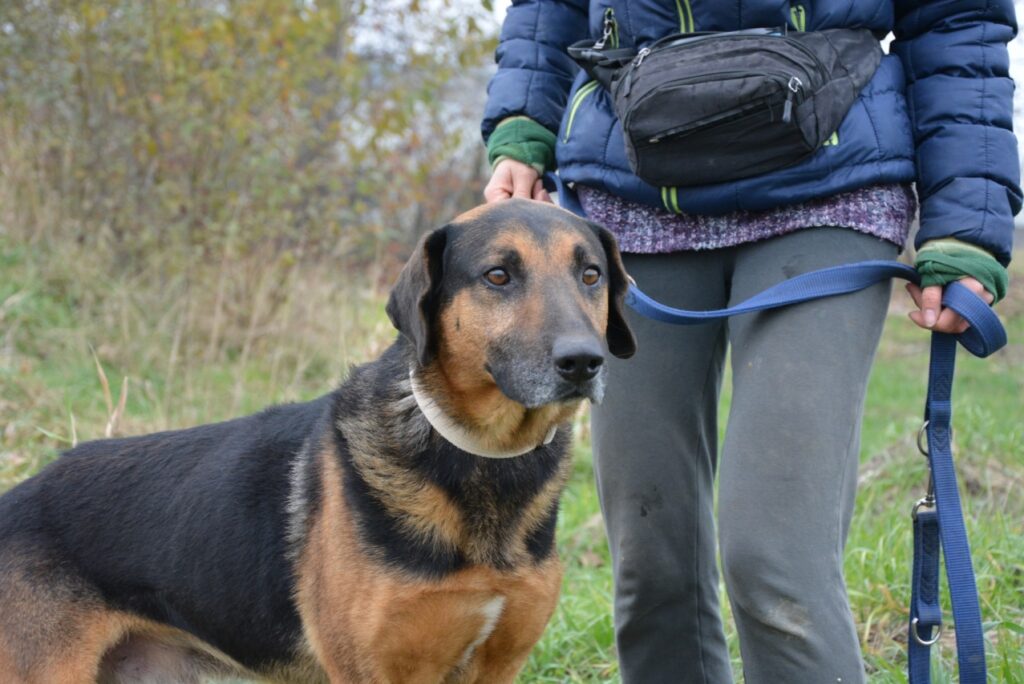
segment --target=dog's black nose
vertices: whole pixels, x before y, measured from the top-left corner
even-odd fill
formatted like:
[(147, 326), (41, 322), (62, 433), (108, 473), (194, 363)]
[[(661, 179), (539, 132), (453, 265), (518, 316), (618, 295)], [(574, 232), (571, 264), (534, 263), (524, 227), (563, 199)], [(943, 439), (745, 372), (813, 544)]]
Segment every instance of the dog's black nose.
[(565, 379), (578, 384), (593, 379), (598, 373), (604, 361), (603, 350), (600, 344), (596, 339), (589, 337), (569, 337), (556, 340), (553, 349), (553, 357), (555, 366), (559, 374)]

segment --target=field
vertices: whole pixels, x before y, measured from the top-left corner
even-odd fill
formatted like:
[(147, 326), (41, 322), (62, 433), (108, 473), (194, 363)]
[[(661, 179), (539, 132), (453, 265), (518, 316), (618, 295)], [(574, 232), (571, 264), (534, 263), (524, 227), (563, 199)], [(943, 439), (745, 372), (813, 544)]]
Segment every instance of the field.
[[(110, 268), (106, 258), (58, 241), (14, 240), (0, 232), (0, 492), (33, 473), (71, 444), (109, 434), (126, 435), (213, 421), (256, 410), (271, 403), (309, 399), (331, 388), (351, 365), (375, 357), (394, 336), (383, 314), (381, 279), (350, 274), (326, 264), (296, 264), (269, 254), (241, 255), (201, 271)], [(904, 681), (905, 614), (909, 595), (910, 509), (925, 487), (925, 464), (913, 445), (922, 410), (928, 337), (906, 320), (906, 299), (900, 291), (895, 298), (870, 387), (864, 431), (859, 500), (847, 552), (846, 575), (872, 683)], [(960, 355), (955, 396), (959, 472), (988, 636), (988, 660), (991, 682), (1024, 682), (1024, 402), (1024, 268), (1018, 266), (1009, 298), (998, 307), (1009, 327), (1011, 345), (988, 361)], [(564, 499), (558, 540), (567, 571), (559, 610), (521, 678), (521, 682), (600, 682), (617, 680), (612, 624), (610, 566), (593, 484), (585, 420), (581, 418), (574, 476)], [(955, 680), (955, 653), (950, 628), (936, 657), (937, 683)], [(735, 636), (730, 633), (736, 676), (741, 672)], [(728, 379), (720, 415), (727, 415)]]

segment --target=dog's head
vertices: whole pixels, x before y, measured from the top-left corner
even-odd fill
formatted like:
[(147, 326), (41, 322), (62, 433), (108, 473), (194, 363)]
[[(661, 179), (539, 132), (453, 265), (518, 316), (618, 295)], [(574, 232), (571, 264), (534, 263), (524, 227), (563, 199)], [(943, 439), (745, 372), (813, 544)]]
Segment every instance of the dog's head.
[(394, 325), (414, 346), (419, 367), (443, 376), (447, 392), (469, 401), (482, 400), (491, 390), (529, 410), (555, 404), (578, 403), (583, 397), (599, 402), (604, 391), (606, 354), (627, 358), (635, 352), (635, 341), (623, 315), (623, 301), (629, 284), (614, 239), (608, 231), (553, 205), (523, 200), (510, 200), (473, 209), (450, 224), (424, 236), (403, 270), (391, 294), (386, 311)]

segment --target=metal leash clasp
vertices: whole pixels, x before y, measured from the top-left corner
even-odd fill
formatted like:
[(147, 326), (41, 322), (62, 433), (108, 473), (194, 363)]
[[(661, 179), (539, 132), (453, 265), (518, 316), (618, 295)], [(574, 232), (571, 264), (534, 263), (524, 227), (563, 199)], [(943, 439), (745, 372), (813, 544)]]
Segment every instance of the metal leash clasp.
[[(920, 508), (935, 508), (935, 500), (934, 483), (929, 463), (929, 471), (926, 495), (915, 503), (912, 510), (912, 519), (916, 520)], [(925, 420), (918, 432), (916, 442), (919, 451), (926, 459), (930, 459), (927, 446), (924, 440), (929, 422)]]
[[(929, 462), (929, 471), (926, 495), (915, 503), (912, 509), (912, 520), (917, 520), (919, 511), (922, 507), (934, 509), (936, 504), (934, 481), (931, 471), (929, 454), (925, 438), (929, 422), (925, 420), (917, 434), (916, 442), (918, 450)], [(925, 639), (920, 636), (919, 629), (919, 618), (915, 617), (911, 622), (911, 634), (914, 640), (923, 647), (931, 646), (938, 642), (942, 635), (943, 629), (942, 623), (934, 626), (935, 634), (929, 639)]]

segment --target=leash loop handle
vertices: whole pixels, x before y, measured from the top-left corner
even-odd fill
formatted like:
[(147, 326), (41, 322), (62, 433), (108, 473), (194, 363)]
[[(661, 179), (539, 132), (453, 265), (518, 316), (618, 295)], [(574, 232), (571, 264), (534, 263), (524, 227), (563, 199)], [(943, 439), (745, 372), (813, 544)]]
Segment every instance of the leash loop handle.
[[(674, 308), (661, 304), (641, 291), (635, 284), (630, 286), (626, 299), (627, 304), (638, 313), (648, 318), (675, 325), (694, 325), (717, 319), (776, 308), (826, 297), (855, 292), (892, 278), (904, 279), (914, 283), (920, 283), (920, 277), (915, 268), (894, 261), (874, 260), (836, 266), (802, 274), (776, 284), (735, 306), (717, 310), (695, 311)], [(953, 282), (944, 289), (943, 305), (954, 310), (970, 323), (970, 328), (955, 337), (969, 352), (978, 357), (987, 357), (1007, 344), (1006, 333), (997, 315), (986, 303), (962, 284)]]

